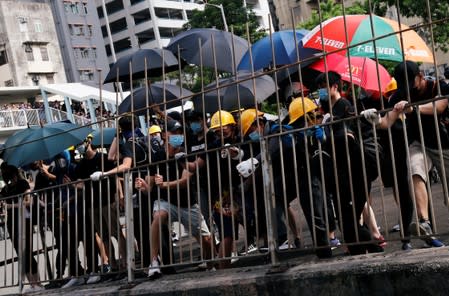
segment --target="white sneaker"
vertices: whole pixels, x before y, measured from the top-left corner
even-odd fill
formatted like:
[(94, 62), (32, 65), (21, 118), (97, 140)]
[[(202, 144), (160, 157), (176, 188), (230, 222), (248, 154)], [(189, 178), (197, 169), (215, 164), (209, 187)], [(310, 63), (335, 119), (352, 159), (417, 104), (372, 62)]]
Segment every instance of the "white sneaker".
[(283, 250), (292, 249), (296, 248), (296, 246), (292, 244), (291, 245), (287, 239), (285, 242), (278, 247), (279, 250)]
[(241, 256), (245, 256), (258, 251), (258, 249), (257, 245), (253, 244), (249, 244), (251, 245), (248, 245), (248, 249), (247, 250), (243, 249), (240, 253)]
[(101, 278), (99, 275), (94, 275), (96, 274), (92, 272), (89, 276), (86, 282), (86, 284), (94, 284), (100, 282)]
[(232, 256), (231, 263), (232, 264), (237, 263), (235, 262), (239, 261), (238, 255), (237, 252), (232, 252), (231, 255)]
[(23, 288), (22, 293), (24, 294), (28, 293), (32, 293), (40, 291), (45, 290), (45, 288), (41, 286), (37, 285), (35, 286), (30, 286)]
[(161, 276), (162, 274), (160, 268), (160, 263), (159, 258), (155, 258), (157, 257), (153, 258), (152, 262), (150, 265), (148, 269), (148, 278), (153, 279), (155, 279)]
[(85, 280), (83, 278), (75, 277), (71, 279), (60, 288), (67, 288), (75, 286), (77, 286), (81, 285), (85, 283)]

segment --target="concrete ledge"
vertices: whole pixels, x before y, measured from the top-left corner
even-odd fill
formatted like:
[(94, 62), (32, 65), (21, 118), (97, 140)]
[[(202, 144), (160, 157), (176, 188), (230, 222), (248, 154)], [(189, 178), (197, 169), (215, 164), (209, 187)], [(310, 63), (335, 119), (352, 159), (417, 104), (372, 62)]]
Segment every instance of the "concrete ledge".
[(310, 255), (283, 261), (277, 268), (269, 265), (235, 268), (213, 272), (187, 272), (164, 276), (158, 280), (150, 281), (142, 278), (131, 284), (124, 282), (111, 282), (88, 286), (81, 286), (71, 289), (48, 290), (41, 293), (47, 295), (200, 295), (349, 295), (449, 295), (449, 252), (447, 247), (439, 248), (413, 250), (409, 252), (397, 251), (389, 253), (370, 254), (350, 257), (341, 255), (327, 260), (320, 260)]

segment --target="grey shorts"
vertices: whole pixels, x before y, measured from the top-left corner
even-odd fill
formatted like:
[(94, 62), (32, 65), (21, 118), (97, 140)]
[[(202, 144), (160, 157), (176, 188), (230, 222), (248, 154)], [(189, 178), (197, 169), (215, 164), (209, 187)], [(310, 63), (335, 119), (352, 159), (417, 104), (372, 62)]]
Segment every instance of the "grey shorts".
[(440, 161), (440, 155), (439, 150), (435, 149), (425, 148), (425, 156), (422, 150), (421, 143), (414, 141), (410, 146), (410, 162), (412, 175), (418, 175), (426, 182), (428, 179), (428, 171), (425, 169), (430, 170), (434, 166), (435, 166), (440, 176), (442, 183), (443, 181), (443, 171), (446, 176), (446, 184), (449, 185), (449, 149), (442, 149), (443, 162)]
[[(153, 213), (159, 211), (164, 211), (168, 213), (170, 218), (171, 222), (179, 221), (192, 236), (198, 238), (201, 236), (210, 236), (210, 232), (205, 220), (197, 204), (192, 205), (190, 208), (179, 208), (179, 212), (177, 206), (171, 204), (164, 200), (155, 200), (153, 206)], [(191, 225), (191, 227), (188, 226)]]

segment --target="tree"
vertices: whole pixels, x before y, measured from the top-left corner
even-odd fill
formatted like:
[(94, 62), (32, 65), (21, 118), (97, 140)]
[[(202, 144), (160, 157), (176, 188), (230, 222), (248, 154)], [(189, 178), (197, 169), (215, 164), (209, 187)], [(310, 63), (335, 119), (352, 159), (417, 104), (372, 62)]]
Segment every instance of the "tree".
[[(399, 12), (402, 16), (409, 17), (418, 17), (422, 19), (424, 24), (429, 24), (431, 19), (435, 23), (432, 27), (434, 40), (436, 48), (445, 52), (449, 50), (448, 40), (449, 40), (449, 1), (433, 0), (429, 0), (430, 18), (429, 15), (427, 5), (427, 1), (405, 0), (400, 1), (392, 0), (370, 0), (373, 6), (372, 10), (379, 16), (385, 16), (388, 9), (394, 5), (393, 9), (397, 9), (395, 5), (399, 2)], [(430, 45), (431, 39), (430, 30), (430, 26), (422, 26), (417, 31)]]
[[(212, 0), (207, 2), (207, 3), (215, 5), (223, 5), (225, 17), (230, 31), (232, 30), (234, 34), (247, 40), (247, 23), (248, 27), (250, 42), (253, 43), (266, 35), (265, 31), (260, 29), (256, 16), (250, 7), (242, 7), (242, 0)], [(215, 28), (223, 30), (224, 26), (223, 20), (220, 9), (211, 5), (205, 5), (204, 11), (194, 10), (193, 13), (189, 19), (189, 22), (184, 25), (185, 28)]]
[[(321, 20), (319, 15), (318, 10), (312, 12), (311, 18), (307, 21), (299, 24), (297, 28), (304, 28), (310, 30), (314, 28), (319, 25), (321, 21), (324, 21), (333, 17), (343, 15), (343, 7), (341, 4), (337, 4), (334, 0), (326, 0), (320, 3)], [(345, 7), (345, 14), (367, 14), (367, 8), (359, 2), (355, 2), (353, 6)]]

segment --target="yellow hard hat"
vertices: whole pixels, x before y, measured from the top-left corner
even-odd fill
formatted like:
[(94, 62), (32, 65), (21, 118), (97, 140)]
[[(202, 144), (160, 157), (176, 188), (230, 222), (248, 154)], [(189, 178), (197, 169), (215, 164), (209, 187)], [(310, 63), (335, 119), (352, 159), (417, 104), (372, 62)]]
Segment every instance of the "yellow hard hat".
[(256, 119), (257, 117), (265, 115), (264, 114), (264, 113), (253, 108), (252, 109), (248, 109), (242, 112), (240, 118), (240, 122), (243, 136), (246, 135), (246, 134), (253, 123)]
[(161, 129), (160, 126), (156, 125), (152, 125), (148, 130), (148, 132), (150, 135), (156, 133), (161, 133)]
[(388, 96), (392, 92), (396, 90), (397, 90), (397, 80), (396, 82), (395, 78), (392, 78), (388, 84), (387, 85), (384, 91), (384, 95)]
[(218, 127), (229, 125), (231, 124), (234, 125), (236, 124), (235, 120), (232, 114), (226, 111), (225, 111), (221, 110), (223, 111), (218, 111), (212, 115), (214, 116), (211, 117), (211, 124), (210, 128), (213, 129), (220, 128)]
[[(304, 114), (317, 109), (318, 107), (312, 100), (306, 97), (304, 98), (299, 97), (299, 98), (294, 99), (291, 103), (289, 107), (289, 114), (290, 120), (289, 124), (291, 124), (304, 115)], [(304, 101), (304, 106), (303, 104)]]
[(88, 138), (93, 139), (93, 137), (92, 133), (89, 134), (85, 137)]

